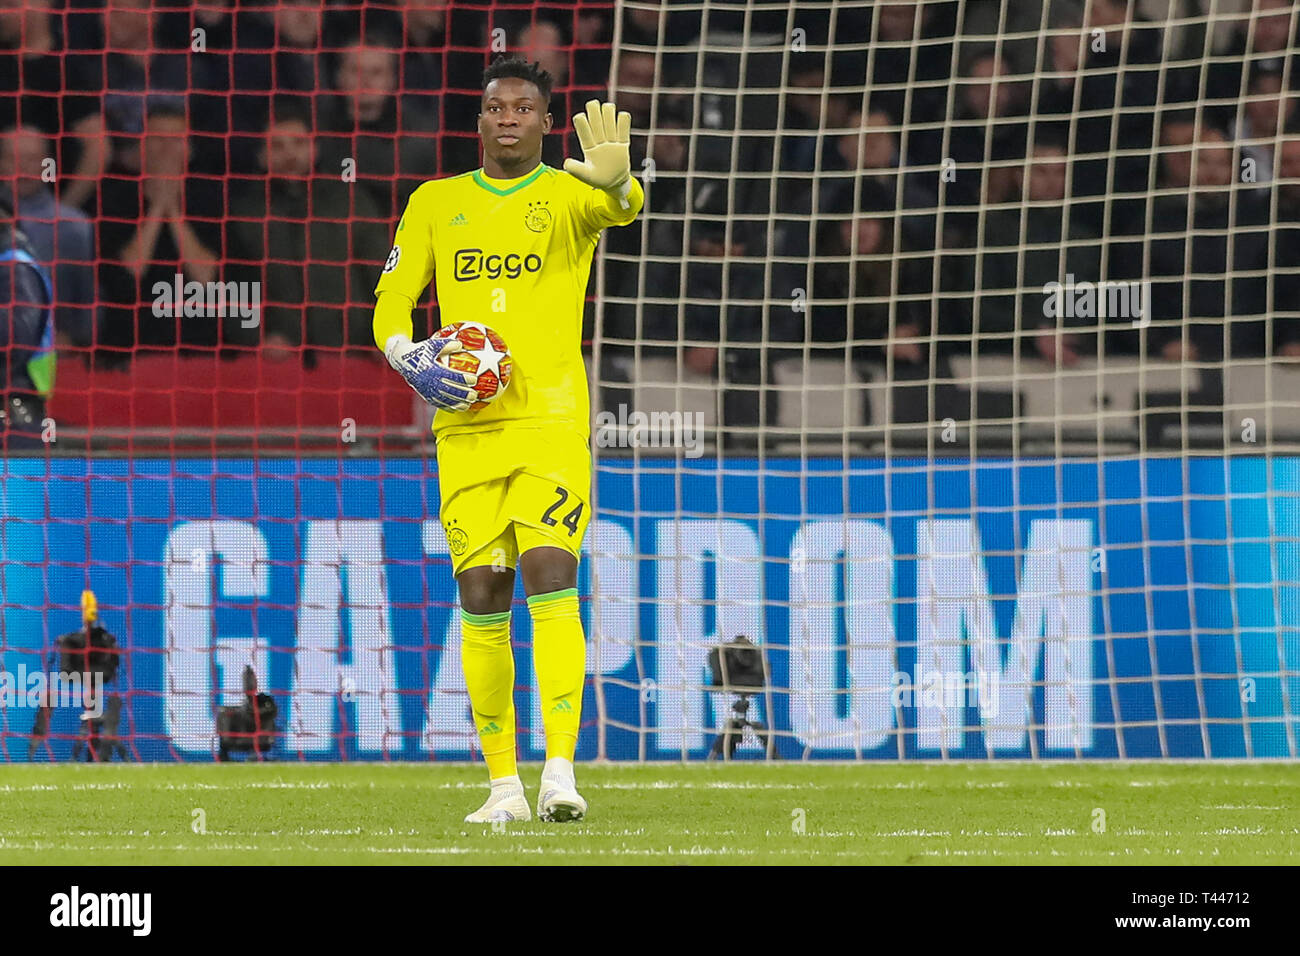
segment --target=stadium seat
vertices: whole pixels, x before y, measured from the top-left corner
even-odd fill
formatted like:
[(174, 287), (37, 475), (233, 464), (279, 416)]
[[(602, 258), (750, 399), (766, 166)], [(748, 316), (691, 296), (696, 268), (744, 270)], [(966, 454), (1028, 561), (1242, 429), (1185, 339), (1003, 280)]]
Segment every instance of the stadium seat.
[(1069, 369), (1060, 369), (1039, 358), (1004, 356), (959, 356), (952, 360), (955, 379), (984, 391), (1018, 391), (1022, 397), (1022, 412), (1027, 428), (1050, 430), (1058, 425), (1062, 431), (1130, 438), (1136, 435), (1138, 410), (1173, 406), (1162, 396), (1198, 393), (1202, 386), (1202, 374), (1195, 366), (1145, 360), (1135, 357), (1107, 357), (1102, 363), (1090, 358)]
[(1257, 440), (1294, 440), (1300, 436), (1300, 363), (1262, 360), (1237, 361), (1224, 368), (1225, 410), (1227, 414), (1227, 428), (1230, 433), (1248, 430), (1248, 419), (1253, 422)]
[(713, 377), (699, 374), (678, 366), (675, 359), (642, 358), (636, 364), (636, 374), (633, 389), (637, 409), (649, 413), (657, 411), (698, 413), (704, 417), (705, 425), (710, 428), (716, 426), (719, 389)]
[(806, 433), (810, 438), (837, 439), (845, 433), (861, 429), (866, 423), (864, 408), (867, 396), (864, 378), (855, 364), (842, 359), (818, 358), (791, 358), (774, 363), (773, 375), (778, 401), (778, 427), (793, 434)]
[[(662, 428), (678, 428), (685, 422), (698, 431), (698, 437), (709, 447), (716, 436), (721, 392), (713, 376), (700, 374), (679, 366), (675, 359), (642, 357), (626, 365), (630, 382), (614, 381), (596, 375), (592, 358), (587, 356), (585, 362), (589, 379), (600, 383), (593, 415), (593, 435), (601, 447), (609, 450), (631, 448), (626, 432), (634, 414), (639, 413), (658, 428), (658, 438), (644, 440), (638, 447), (676, 447), (678, 438), (662, 435)], [(601, 438), (602, 416), (615, 423), (613, 432), (607, 437)]]
[(91, 369), (78, 360), (61, 361), (50, 413), (59, 425), (97, 430), (306, 429), (338, 434), (345, 419), (352, 419), (358, 430), (377, 429), (388, 432), (410, 427), (414, 420), (413, 395), (401, 379), (373, 360), (336, 353), (321, 357), (313, 369), (304, 369), (298, 360), (278, 362), (253, 354), (226, 361), (214, 355), (182, 357), (175, 353), (137, 354), (129, 371)]

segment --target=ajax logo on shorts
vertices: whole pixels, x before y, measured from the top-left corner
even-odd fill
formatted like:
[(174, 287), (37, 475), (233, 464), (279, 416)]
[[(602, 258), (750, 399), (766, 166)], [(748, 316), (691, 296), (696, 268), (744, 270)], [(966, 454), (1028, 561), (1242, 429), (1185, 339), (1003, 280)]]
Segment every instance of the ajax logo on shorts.
[(455, 522), (453, 521), (447, 525), (447, 531), (446, 535), (450, 550), (453, 555), (458, 556), (462, 555), (468, 549), (468, 535), (461, 529), (455, 526)]

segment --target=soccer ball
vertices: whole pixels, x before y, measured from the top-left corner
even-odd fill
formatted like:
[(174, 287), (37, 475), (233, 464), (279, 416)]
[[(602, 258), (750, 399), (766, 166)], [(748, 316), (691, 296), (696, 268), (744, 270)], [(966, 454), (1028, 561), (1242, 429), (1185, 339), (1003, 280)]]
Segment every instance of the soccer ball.
[(453, 323), (438, 330), (432, 338), (439, 339), (456, 338), (463, 344), (463, 351), (441, 353), (436, 360), (449, 369), (473, 373), (478, 376), (476, 389), (479, 399), (470, 406), (471, 410), (482, 409), (506, 390), (511, 376), (511, 356), (507, 345), (499, 334), (481, 323), (467, 321)]

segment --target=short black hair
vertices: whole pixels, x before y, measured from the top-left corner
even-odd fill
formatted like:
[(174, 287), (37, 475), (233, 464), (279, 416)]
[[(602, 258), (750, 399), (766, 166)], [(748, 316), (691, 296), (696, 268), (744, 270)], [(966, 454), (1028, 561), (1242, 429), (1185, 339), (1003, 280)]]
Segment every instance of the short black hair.
[(1006, 64), (1006, 58), (996, 45), (984, 42), (975, 42), (959, 51), (959, 73), (962, 78), (972, 78), (975, 65), (979, 62), (987, 59), (991, 59), (1000, 64)]
[(1050, 121), (1039, 123), (1029, 150), (1030, 154), (1037, 147), (1044, 146), (1062, 150), (1068, 154), (1070, 139), (1070, 124), (1066, 121)]
[(541, 67), (540, 62), (528, 63), (520, 57), (500, 55), (484, 71), (482, 84), (484, 92), (492, 80), (507, 78), (515, 78), (524, 80), (536, 86), (543, 101), (549, 104), (551, 96), (553, 77)]
[(267, 131), (274, 125), (290, 122), (301, 122), (308, 132), (313, 132), (312, 116), (310, 106), (302, 97), (283, 94), (275, 97), (272, 101), (267, 115), (266, 126)]
[(1196, 125), (1198, 118), (1196, 110), (1192, 108), (1174, 108), (1164, 111), (1158, 118), (1158, 124), (1161, 128), (1167, 125), (1176, 125), (1189, 124)]
[(865, 177), (860, 187), (858, 202), (858, 213), (879, 213), (896, 211), (897, 206), (896, 196), (893, 187), (888, 187), (879, 181)]
[(1249, 68), (1247, 83), (1248, 89), (1260, 80), (1275, 77), (1282, 81), (1282, 67), (1271, 62), (1257, 61)]
[(156, 94), (146, 98), (146, 119), (164, 118), (168, 117), (180, 119), (188, 123), (188, 116), (184, 99), (182, 96), (170, 94)]

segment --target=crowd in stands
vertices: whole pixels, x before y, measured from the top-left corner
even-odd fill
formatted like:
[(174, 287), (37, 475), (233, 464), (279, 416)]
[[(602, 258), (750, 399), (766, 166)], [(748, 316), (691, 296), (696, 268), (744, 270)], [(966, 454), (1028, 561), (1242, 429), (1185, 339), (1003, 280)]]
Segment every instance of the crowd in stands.
[[(420, 181), (477, 167), (475, 122), (482, 69), (495, 51), (537, 59), (556, 78), (544, 162), (558, 167), (572, 148), (571, 117), (587, 99), (609, 93), (633, 115), (633, 168), (647, 179), (646, 216), (606, 237), (605, 377), (631, 377), (639, 354), (678, 355), (683, 368), (728, 383), (761, 385), (774, 357), (823, 352), (886, 368), (899, 381), (944, 377), (952, 354), (1017, 354), (1068, 364), (1113, 353), (1170, 361), (1300, 354), (1296, 299), (1300, 288), (1300, 17), (1292, 0), (1242, 0), (1225, 45), (1205, 23), (1175, 36), (1129, 0), (1042, 0), (1022, 28), (979, 19), (1000, 4), (882, 1), (798, 10), (779, 4), (718, 4), (710, 11), (646, 3), (627, 7), (616, 25), (612, 3), (275, 2), (9, 0), (0, 11), (0, 196), (52, 279), (59, 358), (127, 367), (141, 349), (253, 351), (310, 364), (321, 350), (353, 349), (381, 360), (369, 336), (373, 286), (405, 200)], [(262, 321), (156, 314), (152, 289), (180, 272), (188, 280), (262, 282)], [(1149, 322), (1045, 315), (1044, 288), (1067, 280), (1150, 280)], [(741, 34), (779, 38), (776, 70), (748, 75)], [(729, 417), (752, 421), (758, 398), (737, 394)]]
[[(124, 365), (142, 349), (294, 349), (308, 363), (319, 349), (369, 348), (373, 290), (397, 218), (409, 194), (424, 179), (475, 167), (479, 157), (474, 128), (483, 68), (499, 27), (506, 47), (548, 64), (562, 87), (551, 105), (568, 130), (566, 96), (576, 102), (604, 92), (610, 59), (610, 4), (599, 13), (558, 10), (553, 20), (522, 10), (464, 10), (454, 22), (444, 2), (338, 4), (293, 0), (244, 4), (106, 0), (96, 3), (20, 0), (0, 11), (0, 194), (53, 277), (58, 342), (64, 356), (92, 356), (99, 365)], [(155, 314), (153, 287), (181, 273), (187, 281), (260, 281), (267, 295), (261, 323)], [(555, 136), (547, 145), (545, 161), (562, 165), (565, 145)]]
[[(1199, 33), (1165, 31), (1127, 0), (1026, 4), (1044, 27), (984, 36), (961, 19), (976, 6), (945, 3), (877, 4), (854, 24), (833, 21), (823, 36), (872, 36), (876, 50), (790, 60), (773, 136), (730, 159), (733, 182), (748, 184), (739, 212), (708, 182), (696, 186), (688, 252), (706, 263), (686, 276), (683, 314), (636, 304), (670, 282), (633, 264), (655, 245), (613, 235), (609, 244), (628, 253), (616, 268), (622, 340), (721, 342), (687, 351), (686, 365), (736, 384), (771, 383), (773, 366), (782, 358), (842, 357), (874, 367), (862, 375), (895, 382), (895, 421), (935, 418), (916, 382), (950, 378), (953, 356), (1010, 356), (1068, 367), (1118, 356), (1212, 364), (1267, 356), (1300, 357), (1300, 206), (1300, 55), (1300, 14), (1292, 0), (1246, 1), (1220, 46), (1202, 22)], [(1121, 314), (1046, 309), (1052, 284), (1131, 283), (1137, 299)], [(731, 423), (756, 421), (756, 397)], [(788, 307), (793, 289), (803, 294), (798, 310)], [(660, 86), (693, 84), (660, 76)]]

